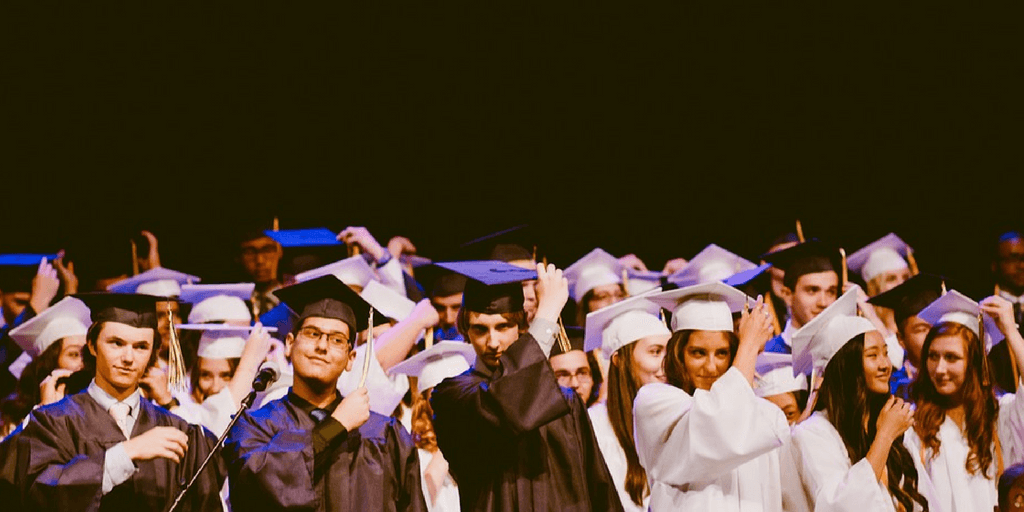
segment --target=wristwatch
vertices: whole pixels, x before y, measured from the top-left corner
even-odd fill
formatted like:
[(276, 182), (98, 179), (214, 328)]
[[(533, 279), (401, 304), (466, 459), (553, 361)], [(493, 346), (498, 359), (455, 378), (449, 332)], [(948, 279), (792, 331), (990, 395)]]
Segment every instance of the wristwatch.
[(180, 402), (176, 397), (172, 397), (171, 400), (164, 404), (156, 404), (160, 407), (166, 410), (170, 411), (172, 408), (180, 406)]

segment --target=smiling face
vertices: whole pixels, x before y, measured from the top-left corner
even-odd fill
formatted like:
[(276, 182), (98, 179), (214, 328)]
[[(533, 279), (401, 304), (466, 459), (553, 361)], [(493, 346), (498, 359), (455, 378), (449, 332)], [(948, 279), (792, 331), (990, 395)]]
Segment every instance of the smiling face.
[(792, 291), (788, 292), (784, 291), (786, 300), (790, 305), (794, 327), (801, 327), (817, 316), (822, 311), (836, 300), (839, 290), (838, 275), (832, 271), (805, 274), (799, 277)]
[(234, 373), (234, 369), (231, 363), (228, 359), (216, 359), (199, 357), (197, 361), (196, 368), (192, 371), (198, 371), (198, 376), (196, 393), (200, 399), (199, 403), (205, 399), (220, 392), (231, 380)]
[(291, 359), (295, 377), (302, 379), (315, 389), (322, 389), (335, 385), (342, 372), (351, 370), (355, 355), (354, 344), (351, 339), (348, 324), (338, 319), (315, 317), (305, 318), (295, 335), (289, 333), (286, 339), (286, 356)]
[(667, 382), (663, 363), (666, 352), (666, 344), (672, 335), (655, 335), (642, 338), (634, 344), (633, 351), (632, 372), (638, 387), (651, 383), (663, 383)]
[(881, 334), (876, 331), (871, 331), (865, 334), (863, 354), (863, 361), (865, 381), (869, 391), (878, 394), (889, 394), (889, 381), (892, 371), (892, 367), (885, 342)]
[(684, 362), (686, 370), (695, 388), (699, 389), (710, 390), (712, 385), (727, 371), (731, 363), (731, 353), (730, 340), (727, 333), (719, 331), (693, 331), (684, 350)]
[(61, 342), (61, 350), (58, 359), (58, 368), (69, 370), (74, 372), (83, 368), (82, 350), (86, 343), (86, 335), (73, 335), (64, 337)]
[(96, 341), (89, 346), (96, 359), (96, 379), (97, 385), (115, 397), (122, 397), (134, 392), (148, 367), (153, 350), (155, 331), (149, 328), (139, 328), (115, 322), (105, 322), (98, 334)]
[(929, 376), (937, 392), (946, 397), (956, 397), (962, 388), (966, 377), (967, 369), (967, 359), (965, 341), (958, 336), (948, 335), (936, 337), (932, 342), (928, 350), (926, 362)]

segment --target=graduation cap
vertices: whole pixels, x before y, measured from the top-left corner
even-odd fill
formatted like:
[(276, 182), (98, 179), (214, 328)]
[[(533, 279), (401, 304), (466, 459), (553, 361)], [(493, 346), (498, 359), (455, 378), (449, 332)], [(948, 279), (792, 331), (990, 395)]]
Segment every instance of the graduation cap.
[(25, 352), (34, 358), (38, 356), (56, 341), (68, 336), (86, 335), (90, 324), (90, 311), (83, 301), (73, 297), (66, 297), (57, 303), (10, 331), (9, 335)]
[(662, 283), (664, 277), (662, 273), (658, 271), (642, 271), (631, 268), (626, 268), (627, 277), (626, 289), (628, 296), (634, 296), (661, 291)]
[(179, 301), (193, 305), (187, 318), (188, 322), (194, 324), (201, 324), (215, 322), (241, 322), (250, 323), (252, 319), (252, 314), (246, 302), (251, 299), (255, 287), (255, 283), (236, 283), (232, 284), (186, 284), (182, 285)]
[(445, 379), (459, 375), (466, 371), (474, 364), (476, 356), (475, 350), (470, 344), (456, 341), (439, 341), (432, 346), (401, 362), (391, 368), (388, 373), (418, 377), (417, 388), (420, 393), (435, 386)]
[(671, 327), (673, 332), (683, 330), (724, 331), (733, 332), (733, 320), (732, 313), (741, 311), (752, 299), (740, 290), (716, 281), (663, 292), (646, 296), (651, 301), (672, 313)]
[(737, 255), (714, 244), (710, 244), (693, 257), (684, 268), (669, 276), (668, 280), (678, 286), (683, 287), (723, 280), (739, 272), (757, 268), (755, 264)]
[(840, 254), (838, 250), (816, 240), (811, 240), (783, 250), (761, 255), (763, 260), (784, 271), (784, 285), (790, 289), (794, 288), (798, 279), (804, 275), (823, 272), (837, 272), (840, 267)]
[(399, 321), (403, 320), (411, 314), (416, 304), (407, 298), (401, 295), (384, 285), (376, 281), (369, 281), (360, 293), (361, 297), (374, 308), (384, 314), (386, 317)]
[(344, 245), (337, 238), (337, 234), (326, 228), (309, 228), (307, 229), (275, 230), (267, 230), (263, 233), (277, 242), (284, 248), (301, 248), (314, 247), (333, 246)]
[(286, 304), (281, 303), (260, 315), (259, 319), (260, 323), (267, 327), (269, 332), (271, 327), (275, 328), (278, 334), (277, 338), (283, 340), (285, 334), (291, 332), (297, 318), (297, 316)]
[(144, 328), (157, 329), (157, 303), (165, 300), (167, 298), (141, 294), (121, 293), (83, 293), (74, 295), (74, 297), (81, 300), (90, 310), (92, 323), (107, 322), (121, 323), (136, 328)]
[(29, 292), (32, 288), (32, 281), (42, 260), (52, 261), (57, 258), (59, 254), (2, 254), (0, 258), (0, 290), (6, 293), (19, 292)]
[(860, 274), (866, 283), (882, 273), (904, 270), (910, 268), (905, 258), (911, 249), (903, 240), (892, 232), (853, 253), (846, 261), (849, 269)]
[(447, 297), (463, 293), (466, 285), (466, 278), (465, 276), (434, 264), (422, 267), (416, 271), (416, 280), (422, 287), (425, 294), (428, 298), (443, 297)]
[[(317, 317), (336, 319), (348, 324), (351, 330), (350, 336), (354, 338), (355, 334), (368, 328), (370, 311), (371, 307), (363, 298), (333, 275), (327, 275), (279, 289), (272, 293), (298, 315), (299, 326), (306, 318)], [(377, 314), (375, 318), (375, 326), (387, 322), (386, 316)]]
[(792, 368), (793, 358), (791, 354), (787, 354), (767, 352), (763, 352), (757, 356), (755, 365), (754, 394), (760, 398), (808, 389), (807, 379), (802, 375), (794, 375)]
[(521, 282), (527, 280), (537, 279), (537, 272), (519, 267), (504, 262), (484, 260), (486, 261), (470, 261), (435, 263), (439, 266), (467, 277), (462, 306), (468, 311), (485, 314), (496, 314), (523, 311), (524, 299)]
[(854, 287), (826, 308), (817, 316), (794, 333), (792, 341), (793, 375), (808, 375), (814, 369), (823, 370), (831, 359), (845, 344), (858, 335), (876, 330), (873, 324), (865, 318), (857, 316), (857, 300), (858, 290)]
[(943, 279), (939, 276), (922, 273), (887, 291), (870, 298), (868, 302), (876, 306), (892, 309), (897, 325), (902, 324), (904, 320), (917, 315), (920, 311), (939, 298), (942, 294)]
[(282, 262), (282, 273), (295, 275), (319, 267), (326, 262), (335, 261), (344, 253), (345, 244), (337, 240), (337, 234), (329, 229), (325, 228), (311, 228), (309, 229), (275, 230), (268, 230), (264, 233), (279, 244), (284, 250), (285, 257)]
[(576, 302), (580, 302), (587, 293), (597, 287), (610, 284), (622, 284), (622, 275), (623, 267), (615, 257), (600, 248), (595, 249), (566, 268), (562, 275), (568, 279), (570, 295)]
[(356, 255), (295, 275), (296, 282), (305, 282), (326, 275), (333, 275), (347, 285), (363, 288), (370, 282), (377, 279), (376, 275), (364, 257), (360, 255)]
[(656, 335), (670, 335), (671, 333), (659, 317), (660, 307), (658, 303), (647, 299), (655, 295), (629, 298), (588, 314), (585, 323), (584, 350), (588, 352), (600, 348), (608, 358), (622, 347), (646, 337)]
[[(241, 326), (218, 324), (182, 324), (175, 327), (184, 330), (195, 330), (201, 332), (196, 355), (205, 359), (225, 359), (240, 358), (246, 343), (254, 327), (250, 326)], [(277, 330), (271, 327), (266, 329), (270, 332)]]
[[(983, 342), (987, 348), (1002, 340), (1004, 336), (993, 318), (987, 314), (983, 314), (979, 304), (956, 290), (951, 290), (920, 311), (917, 316), (933, 326), (946, 322), (953, 322), (964, 326), (972, 331), (980, 338), (984, 335)], [(983, 316), (984, 326), (984, 333), (980, 331), (982, 326), (979, 322), (979, 315)]]
[(141, 294), (157, 296), (166, 298), (179, 296), (181, 292), (181, 285), (201, 281), (199, 277), (161, 267), (157, 267), (141, 273), (108, 286), (107, 290), (113, 293), (128, 294)]

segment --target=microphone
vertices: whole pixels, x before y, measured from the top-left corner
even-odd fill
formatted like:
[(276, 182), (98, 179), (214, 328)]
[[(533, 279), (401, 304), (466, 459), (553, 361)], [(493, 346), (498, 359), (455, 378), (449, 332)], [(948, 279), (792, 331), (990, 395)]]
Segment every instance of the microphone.
[(271, 361), (266, 361), (261, 367), (257, 375), (253, 381), (252, 386), (252, 390), (259, 392), (265, 391), (268, 386), (278, 380), (280, 373), (277, 364)]

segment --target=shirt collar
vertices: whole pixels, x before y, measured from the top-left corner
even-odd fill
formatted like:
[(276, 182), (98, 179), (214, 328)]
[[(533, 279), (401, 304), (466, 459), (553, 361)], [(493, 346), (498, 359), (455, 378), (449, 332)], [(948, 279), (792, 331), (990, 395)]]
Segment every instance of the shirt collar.
[[(119, 402), (118, 400), (97, 385), (94, 378), (90, 383), (87, 389), (88, 394), (105, 410), (109, 411), (110, 407)], [(137, 387), (134, 392), (120, 402), (127, 404), (130, 408), (129, 414), (133, 417), (137, 417), (141, 396), (140, 390)]]
[(1003, 298), (1013, 303), (1020, 303), (1024, 304), (1024, 296), (1015, 296), (1010, 293), (1006, 291), (1001, 289), (998, 294)]
[[(318, 407), (294, 393), (293, 388), (289, 388), (288, 396), (288, 400), (303, 411), (308, 414), (312, 413)], [(339, 392), (335, 390), (335, 399), (327, 407), (323, 408), (329, 412), (333, 412), (340, 404), (343, 398)]]
[(794, 334), (797, 329), (792, 325), (791, 319), (787, 320), (784, 328), (780, 335), (783, 340), (787, 346), (792, 346), (792, 338)]

